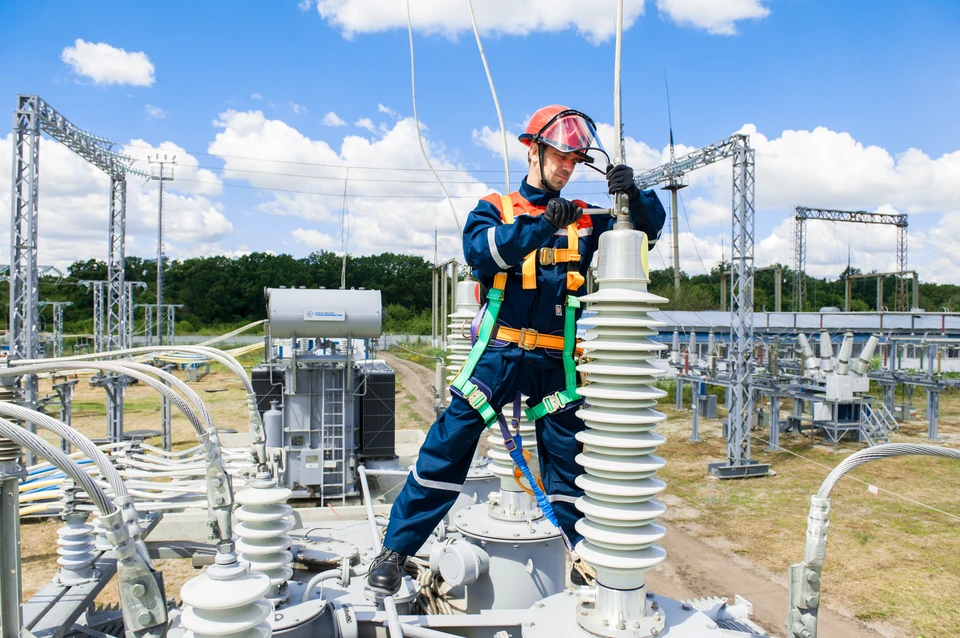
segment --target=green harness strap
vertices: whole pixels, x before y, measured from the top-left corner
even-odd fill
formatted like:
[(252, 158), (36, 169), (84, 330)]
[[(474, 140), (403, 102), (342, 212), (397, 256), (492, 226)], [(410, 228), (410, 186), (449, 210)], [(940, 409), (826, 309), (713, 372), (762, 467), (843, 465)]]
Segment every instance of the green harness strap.
[(489, 343), (503, 299), (503, 293), (506, 282), (506, 273), (501, 273), (495, 276), (494, 285), (488, 292), (487, 297), (488, 301), (487, 310), (482, 320), (477, 339), (461, 369), (451, 386), (459, 391), (471, 406), (479, 412), (487, 427), (491, 426), (497, 419), (497, 413), (489, 404), (487, 397), (482, 392), (470, 379), (481, 356)]
[(566, 406), (570, 403), (579, 400), (580, 396), (577, 390), (576, 368), (573, 356), (576, 340), (576, 311), (580, 306), (580, 300), (575, 295), (567, 295), (565, 307), (564, 346), (562, 357), (565, 375), (565, 389), (544, 397), (541, 403), (525, 410), (525, 415), (528, 421), (535, 421)]

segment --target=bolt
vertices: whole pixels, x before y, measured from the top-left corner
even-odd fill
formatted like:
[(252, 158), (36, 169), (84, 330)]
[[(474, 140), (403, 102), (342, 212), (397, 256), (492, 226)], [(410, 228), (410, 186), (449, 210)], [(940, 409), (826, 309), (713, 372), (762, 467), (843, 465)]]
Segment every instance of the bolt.
[(608, 627), (609, 625), (610, 624), (608, 619), (603, 619), (601, 623), (603, 627)]
[(807, 572), (806, 578), (807, 582), (812, 585), (816, 585), (820, 579), (818, 574), (813, 571)]
[(142, 598), (146, 593), (146, 589), (143, 584), (137, 583), (130, 589), (133, 595), (138, 598)]
[(544, 607), (544, 604), (541, 602), (536, 602), (534, 605), (534, 607), (540, 609)]
[(659, 606), (657, 602), (655, 601), (654, 600), (651, 604), (651, 609), (655, 611), (659, 609)]
[(684, 611), (689, 611), (693, 608), (692, 607), (691, 605), (687, 603), (683, 603), (681, 606)]
[(646, 598), (650, 599), (654, 597), (654, 593), (650, 591), (649, 591), (647, 592), (646, 593)]
[(220, 496), (216, 496), (215, 501), (216, 505), (222, 505), (226, 502), (225, 501), (224, 497)]
[(813, 594), (809, 594), (811, 595), (806, 596), (804, 600), (805, 606), (808, 608), (812, 608), (816, 606), (818, 601), (817, 596)]
[(222, 486), (223, 485), (223, 481), (219, 478), (215, 478), (213, 481), (213, 485), (218, 488)]
[(584, 609), (579, 610), (579, 614), (581, 617), (585, 617), (588, 616), (588, 611)]
[(138, 613), (137, 620), (141, 626), (147, 626), (153, 619), (152, 614), (148, 610), (144, 610)]
[(653, 621), (659, 623), (661, 619), (661, 616), (659, 612), (653, 616)]

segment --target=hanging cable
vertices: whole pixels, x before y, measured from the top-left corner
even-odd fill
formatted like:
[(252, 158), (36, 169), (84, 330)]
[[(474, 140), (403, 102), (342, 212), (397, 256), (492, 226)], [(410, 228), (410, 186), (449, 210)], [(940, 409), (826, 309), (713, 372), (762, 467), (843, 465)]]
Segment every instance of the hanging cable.
[(410, 12), (410, 1), (406, 0), (406, 7), (411, 59), (411, 86), (413, 110), (417, 135), (421, 151), (427, 164), (440, 186), (450, 206), (456, 225), (458, 233), (462, 241), (462, 228), (452, 199), (448, 193), (446, 188), (443, 182), (433, 167), (426, 152), (421, 133), (417, 109), (415, 81), (415, 63), (412, 24)]
[(347, 167), (344, 179), (344, 186), (341, 204), (340, 219), (341, 244), (342, 252), (341, 285), (341, 289), (346, 289), (345, 282), (345, 276), (347, 256), (348, 233), (347, 224), (348, 206), (347, 201), (347, 191), (349, 179), (349, 167)]
[(479, 50), (490, 88), (497, 113), (501, 131), (503, 144), (503, 153), (505, 180), (505, 193), (511, 193), (510, 188), (508, 146), (507, 134), (495, 87), (482, 44), (473, 8), (472, 0), (467, 0), (474, 32)]

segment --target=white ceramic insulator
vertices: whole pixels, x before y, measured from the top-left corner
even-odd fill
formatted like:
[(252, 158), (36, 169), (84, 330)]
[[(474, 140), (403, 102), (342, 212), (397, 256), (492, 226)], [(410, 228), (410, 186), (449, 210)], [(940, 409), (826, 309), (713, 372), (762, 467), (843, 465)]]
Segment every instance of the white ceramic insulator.
[[(448, 336), (447, 346), (449, 354), (447, 358), (447, 384), (451, 383), (468, 357), (472, 346), (470, 338), (470, 323), (480, 309), (480, 292), (479, 283), (471, 277), (458, 283), (456, 291), (455, 311), (449, 315)], [(451, 400), (449, 392), (445, 391), (444, 395), (447, 402)]]
[(576, 461), (587, 471), (576, 479), (576, 484), (586, 492), (577, 502), (577, 508), (586, 516), (577, 523), (576, 529), (585, 539), (576, 545), (578, 554), (596, 570), (599, 583), (609, 589), (634, 590), (644, 586), (644, 573), (664, 560), (666, 553), (657, 543), (666, 531), (656, 521), (666, 507), (654, 498), (665, 488), (665, 483), (654, 476), (666, 462), (654, 453), (666, 440), (652, 430), (667, 417), (655, 409), (657, 401), (667, 393), (654, 387), (655, 379), (664, 372), (651, 362), (664, 347), (651, 339), (663, 324), (649, 317), (666, 299), (647, 292), (645, 276), (632, 280), (622, 276), (609, 280), (599, 279), (599, 291), (582, 298), (597, 314), (588, 321), (593, 325), (582, 344), (588, 362), (577, 367), (585, 375), (585, 385), (579, 390), (586, 402), (577, 414), (585, 421), (586, 429), (575, 437), (585, 446)]
[(869, 370), (871, 361), (880, 339), (872, 335), (868, 340), (863, 349), (858, 359), (854, 365), (854, 371), (857, 375), (862, 376), (866, 375)]
[(235, 563), (231, 566), (212, 565), (207, 572), (188, 581), (180, 591), (184, 607), (179, 623), (188, 630), (184, 633), (184, 638), (213, 638), (225, 636), (232, 638), (269, 638), (273, 633), (268, 619), (273, 612), (273, 604), (264, 596), (271, 587), (270, 578), (262, 573), (249, 570), (247, 563)]
[(680, 338), (678, 330), (674, 330), (672, 342), (672, 346), (670, 358), (671, 362), (675, 365), (679, 365), (681, 359), (680, 350)]
[(688, 348), (688, 362), (691, 367), (696, 366), (698, 362), (697, 342), (696, 332), (691, 330), (690, 334)]
[(850, 361), (852, 352), (854, 337), (853, 332), (847, 332), (844, 336), (838, 355), (836, 372), (840, 375), (846, 375), (849, 371), (851, 366)]
[(57, 562), (61, 567), (60, 580), (66, 584), (71, 584), (84, 581), (91, 577), (93, 564), (97, 556), (94, 527), (78, 517), (70, 516), (68, 521), (62, 527), (57, 530), (58, 557)]
[(819, 359), (815, 356), (812, 348), (805, 334), (799, 333), (797, 337), (797, 341), (800, 346), (803, 360), (804, 374), (805, 377), (811, 377), (816, 376), (816, 372), (820, 366)]
[[(499, 426), (495, 425), (489, 429), (488, 441), (490, 448), (486, 455), (493, 461), (489, 467), (491, 472), (500, 479), (500, 491), (518, 492), (523, 491), (514, 478), (514, 462), (507, 449)], [(531, 458), (528, 463), (535, 474), (537, 469), (536, 424), (527, 420), (523, 410), (526, 406), (527, 397), (523, 396), (521, 400), (521, 408), (519, 420), (519, 429), (522, 440), (522, 448), (531, 452)], [(503, 407), (502, 413), (512, 433), (513, 401)]]
[(820, 332), (820, 367), (822, 372), (826, 374), (834, 371), (836, 366), (833, 356), (833, 348), (830, 334), (826, 331)]
[(264, 573), (270, 578), (271, 596), (275, 596), (278, 587), (292, 576), (292, 555), (289, 550), (292, 540), (286, 533), (293, 527), (292, 508), (286, 503), (292, 492), (289, 488), (278, 487), (275, 479), (265, 480), (258, 479), (248, 488), (236, 493), (236, 500), (241, 506), (236, 511), (235, 516), (241, 522), (234, 528), (239, 539), (236, 545), (240, 558), (250, 563), (251, 569)]

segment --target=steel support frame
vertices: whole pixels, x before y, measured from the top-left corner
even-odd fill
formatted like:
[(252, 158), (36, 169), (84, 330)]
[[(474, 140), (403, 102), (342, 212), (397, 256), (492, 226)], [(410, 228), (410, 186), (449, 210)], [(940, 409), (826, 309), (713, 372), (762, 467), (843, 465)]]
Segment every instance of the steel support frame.
[[(110, 202), (108, 256), (108, 278), (112, 286), (107, 296), (107, 330), (110, 344), (119, 346), (123, 339), (126, 315), (123, 282), (126, 173), (146, 174), (130, 169), (132, 159), (114, 152), (112, 143), (105, 139), (85, 132), (74, 125), (37, 95), (18, 95), (14, 113), (12, 174), (9, 327), (10, 359), (34, 359), (38, 353), (39, 335), (38, 324), (39, 312), (37, 246), (38, 232), (39, 152), (41, 131), (67, 147), (110, 176)], [(15, 388), (20, 404), (36, 410), (38, 398), (36, 375), (29, 375), (19, 380)], [(35, 462), (36, 455), (30, 451), (27, 464)], [(28, 430), (35, 432), (37, 427), (27, 423)]]
[[(12, 179), (9, 286), (9, 360), (37, 358), (39, 339), (39, 277), (37, 257), (39, 174), (40, 124), (41, 118), (37, 101), (29, 97), (19, 96), (17, 109), (14, 113)], [(20, 403), (27, 408), (36, 409), (38, 404), (38, 385), (36, 375), (27, 375), (19, 379), (14, 389)], [(28, 454), (28, 466), (36, 463), (36, 456), (31, 450)], [(36, 434), (36, 425), (27, 423), (28, 430)]]
[(128, 317), (127, 306), (127, 292), (125, 284), (125, 223), (126, 181), (125, 177), (110, 176), (110, 205), (108, 227), (108, 240), (106, 314), (106, 329), (103, 347), (105, 352), (128, 348), (126, 341)]
[(804, 293), (804, 283), (806, 259), (806, 247), (805, 224), (806, 220), (821, 220), (856, 223), (894, 225), (897, 229), (897, 275), (896, 309), (901, 312), (908, 310), (906, 306), (907, 286), (905, 278), (907, 270), (907, 234), (908, 222), (906, 214), (871, 213), (866, 211), (847, 211), (831, 209), (821, 209), (799, 206), (795, 207), (794, 227), (794, 311), (801, 312)]
[(754, 271), (755, 153), (749, 144), (749, 137), (739, 133), (687, 154), (669, 163), (636, 175), (636, 182), (639, 188), (648, 188), (656, 184), (678, 180), (686, 173), (712, 164), (729, 157), (733, 158), (732, 215), (732, 272), (730, 292), (731, 325), (730, 340), (731, 384), (729, 390), (727, 461), (708, 465), (709, 471), (720, 478), (730, 478), (767, 475), (769, 467), (750, 460), (750, 417), (752, 410), (750, 384), (753, 338)]

